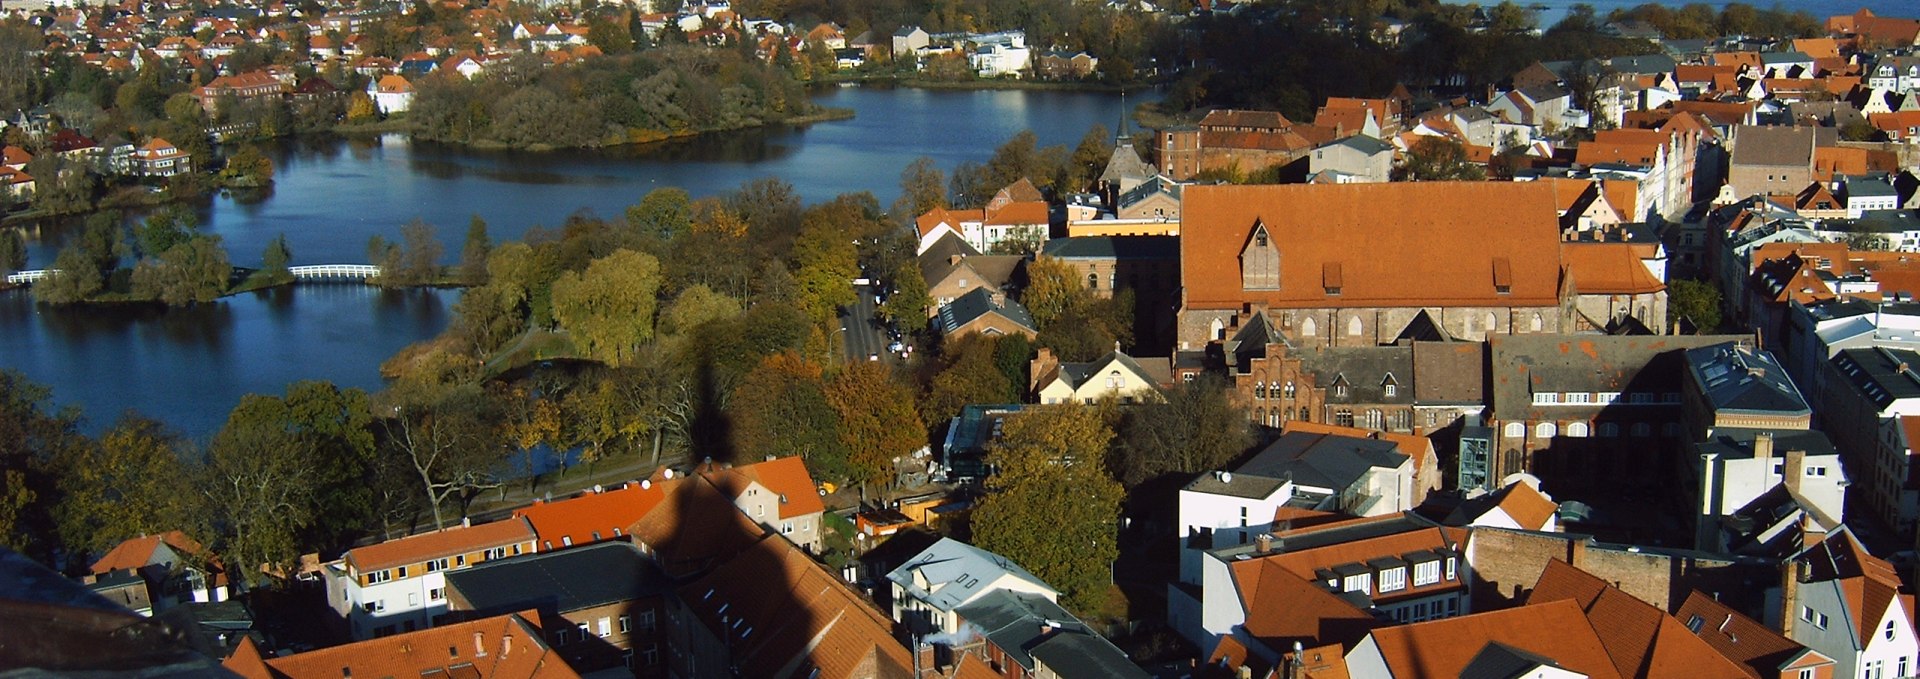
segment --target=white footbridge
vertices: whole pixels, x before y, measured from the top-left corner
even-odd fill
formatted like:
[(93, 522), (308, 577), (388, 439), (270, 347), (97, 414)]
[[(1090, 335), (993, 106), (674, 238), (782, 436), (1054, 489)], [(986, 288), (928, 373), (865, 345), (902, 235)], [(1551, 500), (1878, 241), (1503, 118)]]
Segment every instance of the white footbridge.
[[(381, 270), (379, 266), (360, 264), (325, 264), (319, 265), (292, 266), (287, 269), (296, 280), (364, 280), (379, 276)], [(5, 277), (5, 283), (12, 285), (29, 285), (59, 271), (52, 269), (18, 271)]]

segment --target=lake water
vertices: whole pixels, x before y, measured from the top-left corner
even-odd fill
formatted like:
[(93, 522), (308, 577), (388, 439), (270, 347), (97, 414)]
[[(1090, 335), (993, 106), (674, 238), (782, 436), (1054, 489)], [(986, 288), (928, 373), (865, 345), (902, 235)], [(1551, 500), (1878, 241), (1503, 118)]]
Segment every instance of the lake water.
[[(1897, 17), (1920, 17), (1920, 4), (1910, 0), (1744, 0), (1743, 4), (1766, 9), (1776, 8), (1792, 11), (1804, 11), (1822, 21), (1829, 16), (1851, 14), (1862, 8), (1868, 9), (1880, 16)], [(1597, 15), (1604, 19), (1611, 12), (1648, 4), (1649, 0), (1532, 0), (1515, 2), (1523, 6), (1544, 6), (1537, 21), (1542, 29), (1548, 28), (1565, 17), (1569, 8), (1576, 4), (1587, 4), (1594, 8)], [(1477, 4), (1489, 6), (1498, 4), (1498, 0), (1474, 2), (1463, 0), (1444, 0), (1450, 4)], [(1676, 7), (1693, 3), (1682, 1), (1664, 1), (1653, 3)], [(1718, 9), (1728, 4), (1727, 0), (1715, 0), (1703, 3)]]
[[(298, 264), (362, 262), (371, 235), (395, 238), (401, 225), (416, 218), (435, 224), (453, 254), (472, 214), (488, 220), (495, 240), (516, 239), (532, 224), (556, 225), (578, 209), (615, 217), (653, 188), (679, 185), (697, 196), (715, 195), (767, 176), (787, 181), (810, 203), (845, 192), (870, 190), (886, 205), (897, 195), (899, 171), (922, 155), (948, 170), (963, 161), (985, 161), (995, 148), (1022, 129), (1033, 129), (1043, 145), (1075, 144), (1094, 123), (1115, 127), (1125, 107), (1117, 94), (1066, 92), (837, 88), (820, 93), (816, 102), (857, 112), (851, 120), (708, 136), (654, 147), (541, 153), (472, 151), (389, 136), (374, 140), (289, 141), (272, 149), (279, 170), (272, 196), (249, 205), (222, 196), (199, 208), (204, 228), (223, 237), (237, 265), (254, 265), (269, 239), (286, 233)], [(326, 284), (239, 296), (190, 310), (107, 308), (54, 309), (33, 304), (25, 292), (0, 293), (0, 364), (54, 388), (56, 402), (83, 406), (90, 431), (100, 431), (127, 408), (158, 418), (194, 437), (210, 436), (244, 393), (281, 393), (288, 382), (313, 378), (373, 390), (382, 385), (376, 366), (400, 347), (443, 330), (456, 291), (387, 292), (356, 285)], [(46, 266), (71, 234), (53, 227), (32, 234), (30, 267)]]

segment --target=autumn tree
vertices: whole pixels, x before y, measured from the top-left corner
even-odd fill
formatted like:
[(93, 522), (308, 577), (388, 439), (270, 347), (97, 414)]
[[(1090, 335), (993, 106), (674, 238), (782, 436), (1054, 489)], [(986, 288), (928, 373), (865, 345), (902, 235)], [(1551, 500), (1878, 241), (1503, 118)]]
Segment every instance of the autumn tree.
[(1233, 403), (1223, 381), (1219, 377), (1205, 376), (1200, 379), (1177, 384), (1166, 392), (1164, 401), (1139, 405), (1124, 412), (1111, 465), (1120, 481), (1130, 487), (1166, 474), (1191, 474), (1223, 468), (1254, 443), (1253, 434), (1245, 413)]
[(523, 385), (511, 385), (502, 381), (488, 385), (488, 397), (494, 401), (494, 410), (501, 415), (495, 424), (500, 428), (499, 436), (524, 457), (530, 490), (538, 479), (533, 451), (543, 445), (552, 445), (560, 442), (562, 422), (559, 405), (553, 400), (536, 395)]
[(1083, 137), (1070, 156), (1064, 188), (1071, 190), (1083, 190), (1091, 187), (1092, 183), (1099, 178), (1114, 153), (1113, 138), (1111, 132), (1103, 125), (1095, 124)]
[(449, 499), (469, 499), (479, 492), (500, 486), (494, 471), (499, 459), (491, 425), (491, 414), (478, 387), (465, 386), (455, 388), (437, 400), (399, 405), (395, 416), (382, 421), (378, 426), (384, 451), (405, 463), (432, 512), (436, 529), (445, 527), (445, 505)]
[(937, 371), (929, 381), (927, 391), (921, 402), (921, 412), (930, 422), (944, 422), (957, 415), (964, 406), (970, 404), (1006, 402), (1009, 394), (1025, 388), (1025, 383), (1016, 384), (1000, 369), (995, 359), (996, 340), (989, 337), (971, 335), (951, 342), (942, 348)]
[(59, 542), (54, 536), (53, 513), (58, 494), (55, 460), (85, 459), (67, 451), (78, 446), (91, 445), (78, 432), (78, 411), (72, 408), (58, 409), (52, 406), (50, 390), (11, 370), (0, 370), (0, 546), (39, 556), (49, 555)]
[(897, 219), (908, 222), (933, 209), (949, 207), (946, 177), (931, 158), (923, 156), (916, 159), (903, 169), (900, 180), (901, 196), (895, 204), (894, 213)]
[(1001, 436), (989, 449), (986, 462), (997, 472), (987, 480), (988, 491), (972, 514), (973, 541), (984, 550), (1011, 557), (1061, 592), (1064, 606), (1085, 611), (1100, 603), (1110, 585), (1109, 568), (1118, 555), (1116, 531), (1124, 489), (1108, 473), (1105, 462), (1113, 435), (1096, 409), (1068, 405), (1034, 407), (1005, 419)]
[(462, 251), (459, 269), (459, 277), (463, 285), (473, 287), (485, 285), (488, 279), (487, 265), (492, 248), (492, 243), (487, 231), (487, 224), (480, 216), (474, 215), (471, 219)]
[(1459, 142), (1443, 137), (1426, 136), (1418, 138), (1407, 152), (1404, 162), (1394, 170), (1394, 180), (1399, 181), (1426, 181), (1481, 180), (1486, 178), (1486, 169), (1469, 161), (1465, 146)]
[(191, 491), (192, 481), (182, 460), (190, 444), (159, 422), (128, 413), (91, 444), (67, 447), (54, 462), (60, 470), (59, 532), (66, 547), (99, 554), (125, 539), (179, 529), (198, 533), (196, 519), (204, 516)]
[(880, 483), (892, 477), (894, 460), (926, 445), (925, 425), (915, 407), (913, 388), (894, 378), (892, 370), (878, 362), (861, 361), (852, 363), (828, 380), (825, 392), (827, 400), (838, 414), (838, 427), (841, 444), (847, 452), (847, 463), (852, 480), (864, 483)]
[(1086, 286), (1078, 280), (1077, 271), (1063, 260), (1052, 257), (1041, 256), (1028, 263), (1026, 267), (1028, 282), (1023, 291), (1021, 302), (1028, 310), (1038, 327), (1043, 328), (1068, 315), (1076, 305), (1084, 304)]
[(696, 284), (685, 289), (660, 313), (659, 333), (664, 336), (684, 336), (707, 322), (735, 317), (743, 311), (739, 301), (729, 296), (716, 292), (702, 284)]
[(659, 260), (647, 254), (621, 249), (604, 258), (594, 260), (583, 273), (565, 272), (552, 285), (553, 313), (560, 326), (566, 329), (583, 356), (616, 366), (631, 362), (641, 343), (652, 338), (656, 295), (660, 282)]
[(676, 186), (651, 190), (638, 204), (629, 207), (625, 213), (628, 226), (641, 234), (665, 242), (669, 242), (689, 231), (693, 224), (692, 200), (685, 190)]
[(732, 421), (732, 451), (741, 459), (759, 459), (766, 455), (799, 455), (806, 459), (809, 468), (820, 478), (842, 481), (852, 478), (837, 426), (838, 414), (826, 397), (822, 368), (791, 349), (767, 357), (751, 372), (742, 377), (725, 404)]
[(300, 534), (316, 520), (316, 493), (319, 483), (314, 442), (287, 425), (293, 418), (285, 401), (275, 397), (249, 395), (230, 413), (228, 421), (209, 446), (206, 463), (199, 471), (196, 486), (211, 508), (224, 538), (218, 550), (235, 564), (266, 564), (286, 569), (296, 563), (301, 552)]

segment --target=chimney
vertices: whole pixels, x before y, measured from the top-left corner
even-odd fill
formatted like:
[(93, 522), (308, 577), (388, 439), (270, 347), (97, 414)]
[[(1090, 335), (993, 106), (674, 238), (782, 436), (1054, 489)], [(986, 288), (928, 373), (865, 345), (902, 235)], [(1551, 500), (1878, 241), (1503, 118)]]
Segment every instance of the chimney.
[(1270, 533), (1260, 533), (1255, 540), (1255, 553), (1259, 555), (1264, 555), (1271, 554), (1273, 550), (1273, 535)]
[(1786, 451), (1783, 472), (1783, 482), (1791, 493), (1797, 494), (1801, 492), (1801, 479), (1804, 473), (1806, 451), (1797, 449), (1790, 449)]
[(1819, 523), (1812, 515), (1803, 513), (1800, 521), (1800, 525), (1803, 549), (1809, 549), (1819, 545), (1826, 537), (1826, 528)]
[(1006, 294), (1004, 292), (996, 291), (991, 294), (991, 302), (994, 307), (1004, 307), (1007, 302)]
[(1760, 433), (1755, 436), (1753, 443), (1753, 457), (1762, 464), (1762, 469), (1770, 473), (1771, 458), (1773, 457), (1773, 438), (1771, 433)]
[(1029, 370), (1029, 382), (1028, 391), (1032, 392), (1037, 390), (1040, 385), (1039, 380), (1058, 363), (1051, 349), (1047, 347), (1042, 347), (1037, 350), (1035, 357), (1030, 361)]

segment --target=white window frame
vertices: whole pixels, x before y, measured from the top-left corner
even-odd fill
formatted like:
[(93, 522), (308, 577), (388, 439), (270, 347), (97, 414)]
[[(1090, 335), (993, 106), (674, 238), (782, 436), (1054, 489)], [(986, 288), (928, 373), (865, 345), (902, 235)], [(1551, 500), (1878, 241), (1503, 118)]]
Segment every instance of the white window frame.
[(1407, 588), (1407, 575), (1405, 567), (1396, 567), (1379, 572), (1379, 591), (1383, 593), (1399, 591)]
[(1538, 392), (1533, 394), (1533, 405), (1557, 405), (1560, 401), (1558, 392)]
[(618, 628), (621, 633), (625, 634), (631, 632), (631, 615), (621, 615), (618, 619)]
[(1413, 586), (1417, 587), (1434, 584), (1440, 581), (1441, 575), (1440, 571), (1441, 563), (1437, 561), (1417, 563), (1414, 567), (1413, 580)]

